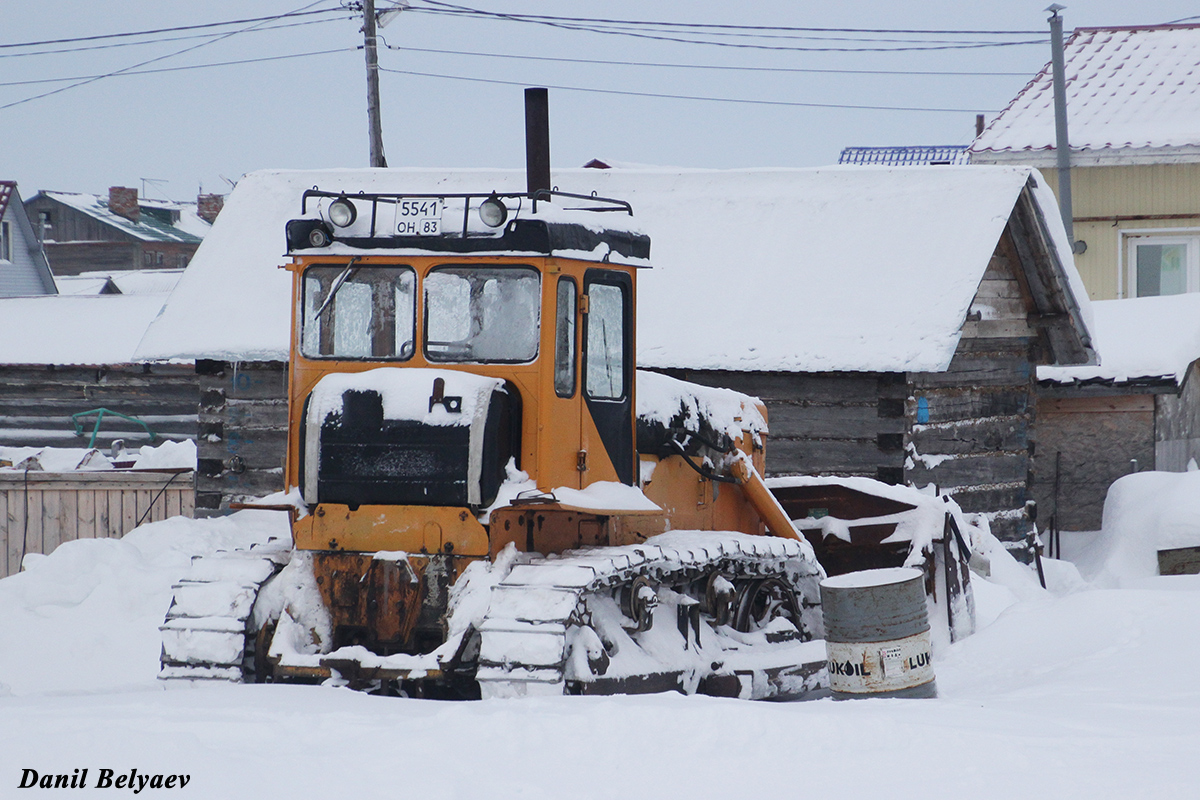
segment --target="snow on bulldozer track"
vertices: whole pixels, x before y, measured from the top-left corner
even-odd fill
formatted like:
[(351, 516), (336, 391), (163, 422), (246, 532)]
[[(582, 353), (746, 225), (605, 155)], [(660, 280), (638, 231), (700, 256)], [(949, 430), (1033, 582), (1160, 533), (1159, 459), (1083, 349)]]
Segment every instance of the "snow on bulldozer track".
[[(992, 550), (993, 582), (975, 581), (982, 630), (934, 656), (940, 697), (933, 700), (880, 700), (768, 703), (676, 695), (532, 698), (458, 703), (377, 697), (333, 687), (278, 685), (206, 685), (165, 687), (157, 678), (161, 625), (174, 582), (196, 554), (287, 536), (285, 514), (241, 512), (216, 521), (171, 520), (144, 526), (122, 540), (86, 540), (65, 544), (50, 556), (29, 558), (25, 572), (0, 581), (0, 797), (14, 796), (25, 769), (56, 775), (87, 768), (91, 789), (99, 772), (191, 775), (183, 796), (202, 798), (458, 797), (465, 798), (740, 798), (744, 797), (1173, 798), (1194, 796), (1200, 738), (1200, 576), (1146, 579), (1133, 588), (1045, 592), (1029, 572)], [(1074, 571), (1053, 561), (1050, 576)]]

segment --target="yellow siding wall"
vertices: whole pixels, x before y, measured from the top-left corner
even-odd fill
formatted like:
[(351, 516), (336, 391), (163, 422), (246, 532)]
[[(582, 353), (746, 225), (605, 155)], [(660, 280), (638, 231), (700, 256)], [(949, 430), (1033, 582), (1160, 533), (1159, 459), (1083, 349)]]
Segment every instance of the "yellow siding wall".
[[(1087, 252), (1076, 256), (1076, 263), (1092, 300), (1113, 299), (1125, 296), (1120, 274), (1122, 231), (1164, 228), (1200, 230), (1200, 164), (1158, 164), (1141, 166), (1075, 167), (1071, 172), (1075, 239), (1087, 242)], [(1188, 214), (1190, 218), (1161, 220), (1079, 221), (1089, 217), (1123, 217), (1143, 215), (1173, 215)], [(1045, 169), (1041, 171), (1057, 194), (1057, 170)]]

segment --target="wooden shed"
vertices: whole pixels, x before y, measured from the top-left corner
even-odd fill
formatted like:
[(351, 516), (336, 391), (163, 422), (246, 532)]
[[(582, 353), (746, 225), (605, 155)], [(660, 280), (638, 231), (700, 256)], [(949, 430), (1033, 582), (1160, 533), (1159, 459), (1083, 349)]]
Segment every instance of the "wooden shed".
[(1038, 370), (1039, 454), (1035, 493), (1048, 525), (1071, 531), (1099, 531), (1106, 494), (1114, 480), (1135, 471), (1183, 471), (1200, 459), (1200, 293), (1094, 302), (1096, 336), (1101, 356), (1099, 365), (1076, 367), (1043, 367)]

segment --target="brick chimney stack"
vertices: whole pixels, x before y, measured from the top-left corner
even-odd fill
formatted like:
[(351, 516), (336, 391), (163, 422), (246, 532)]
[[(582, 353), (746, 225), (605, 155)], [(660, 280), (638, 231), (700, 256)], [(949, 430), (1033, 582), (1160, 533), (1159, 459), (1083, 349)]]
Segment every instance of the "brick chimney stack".
[(197, 198), (197, 213), (199, 217), (210, 224), (214, 224), (215, 220), (223, 208), (224, 196), (217, 194), (200, 194)]
[(115, 187), (109, 187), (109, 210), (113, 213), (137, 223), (141, 217), (138, 203), (138, 192), (137, 188)]

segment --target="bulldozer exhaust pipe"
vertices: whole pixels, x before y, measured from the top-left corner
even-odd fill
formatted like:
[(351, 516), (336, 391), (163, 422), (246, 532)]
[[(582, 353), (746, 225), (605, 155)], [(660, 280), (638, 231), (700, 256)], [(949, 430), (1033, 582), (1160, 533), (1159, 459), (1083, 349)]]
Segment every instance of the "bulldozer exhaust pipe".
[(526, 167), (527, 177), (527, 192), (531, 197), (540, 190), (551, 191), (548, 107), (548, 90), (544, 88), (525, 88)]

